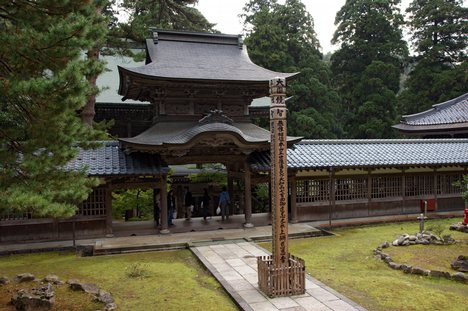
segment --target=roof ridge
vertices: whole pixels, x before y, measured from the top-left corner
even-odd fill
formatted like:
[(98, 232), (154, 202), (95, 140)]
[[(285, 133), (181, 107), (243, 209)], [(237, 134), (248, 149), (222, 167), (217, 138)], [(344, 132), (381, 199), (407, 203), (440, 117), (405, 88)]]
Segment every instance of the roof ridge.
[(468, 143), (468, 138), (434, 138), (432, 139), (304, 139), (296, 144), (380, 144), (384, 144), (412, 143), (416, 143), (420, 144), (427, 143), (457, 143), (464, 142)]
[(468, 93), (459, 96), (441, 103), (435, 104), (429, 109), (424, 111), (413, 114), (405, 115), (401, 117), (405, 119), (400, 122), (406, 123), (406, 124), (413, 119), (430, 113), (435, 111), (439, 111), (443, 109), (445, 109), (463, 101), (468, 100)]

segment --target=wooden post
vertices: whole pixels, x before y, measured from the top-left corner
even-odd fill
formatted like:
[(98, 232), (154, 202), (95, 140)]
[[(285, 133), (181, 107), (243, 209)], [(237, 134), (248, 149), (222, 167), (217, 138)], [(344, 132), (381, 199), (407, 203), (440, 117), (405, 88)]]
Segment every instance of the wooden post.
[(406, 204), (405, 199), (406, 201), (406, 194), (405, 196), (406, 190), (406, 182), (405, 169), (402, 169), (402, 173), (401, 188), (402, 201), (401, 210), (401, 214), (404, 214), (405, 210), (405, 206)]
[(162, 176), (161, 185), (160, 195), (161, 197), (161, 228), (160, 233), (162, 234), (166, 234), (170, 233), (170, 232), (168, 228), (168, 216), (167, 195), (167, 177), (168, 176), (164, 175)]
[(367, 209), (368, 215), (366, 216), (370, 216), (370, 209), (372, 197), (372, 184), (371, 169), (368, 169), (367, 184)]
[(230, 171), (230, 167), (228, 167), (227, 186), (227, 190), (229, 194), (229, 196), (231, 200), (231, 204), (229, 204), (228, 209), (228, 215), (232, 215), (233, 206), (234, 200), (234, 181)]
[(287, 153), (286, 121), (287, 111), (285, 103), (286, 80), (283, 78), (270, 79), (270, 95), (271, 99), (270, 116), (271, 146), (271, 184), (273, 189), (272, 208), (272, 231), (273, 235), (272, 252), (275, 266), (279, 267), (288, 264), (288, 229), (287, 200), (288, 194)]
[(298, 221), (297, 208), (297, 186), (296, 177), (295, 175), (290, 177), (291, 197), (291, 223), (297, 223)]
[(329, 171), (329, 228), (331, 228), (332, 224), (332, 217), (335, 207), (335, 186), (334, 173), (335, 175), (334, 169), (332, 166)]
[(112, 188), (109, 186), (107, 186), (105, 191), (106, 195), (105, 198), (106, 218), (106, 235), (107, 237), (111, 237), (113, 236), (112, 219)]
[(437, 195), (438, 189), (437, 171), (437, 167), (435, 167), (434, 170), (434, 211), (437, 211), (438, 209), (438, 201), (437, 203), (438, 197), (438, 193)]
[(255, 227), (254, 226), (251, 222), (252, 210), (252, 206), (251, 185), (251, 176), (250, 167), (248, 163), (246, 162), (244, 166), (244, 183), (245, 189), (244, 202), (245, 200), (244, 206), (245, 222), (244, 227), (249, 228)]

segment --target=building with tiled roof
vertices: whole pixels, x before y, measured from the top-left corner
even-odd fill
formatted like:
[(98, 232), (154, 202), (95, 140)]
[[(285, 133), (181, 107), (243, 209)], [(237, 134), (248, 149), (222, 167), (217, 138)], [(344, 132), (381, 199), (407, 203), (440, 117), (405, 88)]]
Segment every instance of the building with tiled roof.
[[(0, 241), (33, 238), (72, 238), (71, 228), (75, 228), (77, 236), (100, 236), (114, 233), (112, 193), (124, 189), (153, 189), (153, 205), (161, 209), (161, 227), (153, 229), (160, 233), (169, 233), (166, 195), (169, 183), (175, 193), (179, 218), (184, 216), (183, 186), (190, 186), (196, 199), (198, 190), (208, 188), (213, 202), (217, 202), (220, 185), (206, 184), (198, 185), (190, 184), (190, 179), (180, 175), (174, 176), (173, 166), (180, 165), (197, 167), (206, 164), (221, 164), (227, 176), (227, 184), (233, 203), (230, 212), (243, 214), (248, 227), (255, 225), (251, 213), (268, 212), (268, 203), (260, 204), (255, 200), (256, 188), (269, 185), (271, 132), (253, 124), (252, 119), (264, 116), (265, 109), (260, 107), (269, 103), (269, 80), (278, 76), (291, 80), (296, 74), (273, 72), (253, 64), (250, 60), (245, 46), (238, 36), (167, 31), (153, 31), (153, 38), (147, 40), (147, 54), (145, 63), (136, 64), (127, 58), (109, 57), (108, 66), (113, 67), (97, 80), (100, 86), (109, 87), (97, 99), (97, 121), (115, 119), (115, 126), (109, 131), (117, 140), (101, 142), (99, 148), (87, 150), (80, 149), (76, 158), (67, 165), (66, 170), (85, 170), (90, 176), (99, 178), (101, 183), (78, 208), (77, 215), (71, 220), (36, 220), (33, 215), (8, 215), (0, 219)], [(290, 222), (338, 219), (373, 216), (414, 214), (419, 212), (421, 200), (428, 201), (429, 212), (461, 212), (464, 205), (460, 189), (453, 185), (468, 171), (468, 139), (338, 140), (302, 140), (298, 137), (287, 137), (287, 152)], [(399, 129), (409, 131), (418, 128), (430, 129), (442, 134), (448, 127), (466, 130), (467, 94), (417, 115), (405, 116)], [(190, 231), (192, 227), (188, 225), (178, 229)], [(214, 203), (209, 209), (213, 215), (216, 208)], [(119, 73), (119, 84), (113, 77)]]
[(426, 111), (410, 115), (405, 115), (400, 123), (392, 127), (405, 134), (437, 138), (451, 137), (460, 138), (468, 138), (468, 92), (458, 97), (439, 104), (433, 105), (432, 108)]

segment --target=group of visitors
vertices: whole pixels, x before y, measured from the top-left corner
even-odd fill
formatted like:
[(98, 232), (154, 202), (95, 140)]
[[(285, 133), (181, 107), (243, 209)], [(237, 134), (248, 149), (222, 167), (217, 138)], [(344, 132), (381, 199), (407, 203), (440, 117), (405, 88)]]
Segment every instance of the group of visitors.
[[(221, 216), (222, 221), (229, 219), (229, 213), (230, 197), (225, 185), (223, 186), (218, 198), (218, 206), (215, 213)], [(173, 220), (177, 218), (176, 200), (172, 188), (167, 194), (168, 226), (174, 226)], [(194, 211), (195, 206), (193, 197), (189, 187), (186, 186), (184, 192), (184, 209), (186, 220), (190, 221)], [(210, 205), (211, 198), (208, 192), (208, 189), (204, 188), (203, 191), (203, 195), (200, 202), (200, 211), (204, 221), (210, 216), (211, 218)], [(157, 227), (160, 223), (160, 211), (159, 204), (155, 204), (154, 217)], [(159, 202), (160, 197), (158, 196), (157, 202)]]

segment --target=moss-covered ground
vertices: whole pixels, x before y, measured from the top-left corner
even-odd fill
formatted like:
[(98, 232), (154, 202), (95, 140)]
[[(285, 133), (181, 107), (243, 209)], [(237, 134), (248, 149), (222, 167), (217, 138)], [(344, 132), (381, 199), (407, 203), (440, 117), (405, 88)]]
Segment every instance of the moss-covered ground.
[[(94, 283), (99, 287), (112, 293), (120, 310), (144, 311), (153, 310), (239, 310), (221, 286), (187, 249), (175, 251), (141, 253), (94, 257), (78, 257), (73, 253), (49, 253), (0, 257), (0, 276), (6, 275), (11, 278), (20, 273), (29, 272), (41, 278), (50, 273), (56, 274), (63, 280), (74, 278), (87, 283)], [(57, 303), (53, 310), (68, 311), (81, 311), (102, 309), (102, 305), (93, 303), (91, 297), (85, 294), (68, 291), (67, 286), (61, 286), (57, 294)], [(13, 282), (7, 286), (0, 287), (0, 311), (15, 310), (12, 306), (8, 305), (12, 291), (19, 286)], [(127, 276), (131, 271), (136, 277)]]
[[(383, 262), (374, 258), (372, 251), (385, 241), (391, 242), (399, 235), (404, 233), (413, 234), (419, 231), (418, 222), (404, 223), (337, 229), (333, 231), (337, 236), (331, 236), (290, 241), (289, 245), (291, 253), (306, 260), (306, 270), (314, 277), (363, 306), (372, 311), (413, 310), (427, 311), (432, 310), (456, 311), (467, 310), (468, 286), (451, 280), (419, 276), (406, 274), (399, 270), (392, 270)], [(428, 221), (428, 226), (440, 224), (448, 229), (442, 234), (450, 234), (462, 243), (448, 246), (429, 246), (391, 247), (385, 250), (397, 262), (405, 262), (428, 269), (436, 268), (444, 271), (457, 272), (450, 269), (450, 264), (459, 255), (468, 255), (468, 234), (448, 230), (449, 224), (460, 220), (445, 220)]]

